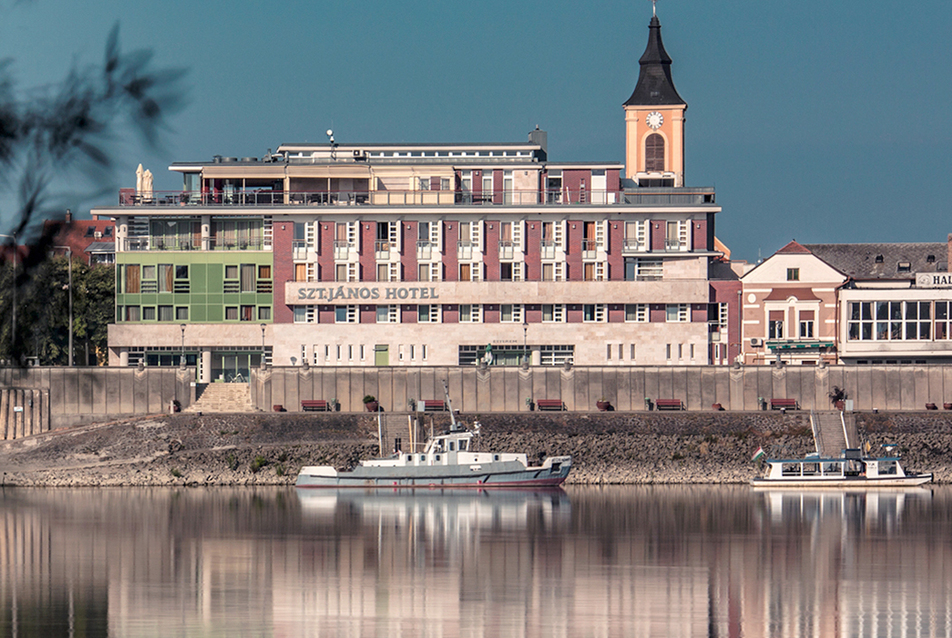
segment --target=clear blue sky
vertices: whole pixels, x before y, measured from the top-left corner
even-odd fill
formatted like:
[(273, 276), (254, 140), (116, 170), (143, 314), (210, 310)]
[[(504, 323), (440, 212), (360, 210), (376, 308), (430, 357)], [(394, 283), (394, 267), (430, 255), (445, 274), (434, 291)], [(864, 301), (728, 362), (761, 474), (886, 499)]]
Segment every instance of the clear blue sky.
[[(536, 124), (548, 131), (550, 158), (557, 161), (623, 161), (623, 105), (634, 85), (651, 15), (650, 0), (436, 2), (431, 0), (232, 2), (11, 0), (0, 3), (0, 57), (11, 57), (20, 89), (62, 80), (71, 65), (99, 62), (109, 29), (118, 21), (123, 49), (151, 48), (156, 66), (188, 67), (189, 105), (171, 121), (159, 152), (146, 153), (133, 137), (119, 144), (115, 188), (134, 185), (136, 163), (153, 170), (158, 190), (181, 188), (180, 180), (166, 171), (170, 162), (208, 160), (214, 155), (259, 156), (283, 142), (325, 141), (324, 131), (332, 127), (339, 142), (522, 141)], [(948, 0), (840, 2), (737, 0), (730, 2), (659, 0), (658, 11), (677, 89), (687, 102), (686, 183), (715, 187), (721, 207), (716, 233), (740, 258), (767, 256), (793, 238), (803, 242), (944, 241), (950, 225), (952, 157), (952, 4)], [(88, 213), (90, 203), (71, 202), (73, 207)]]

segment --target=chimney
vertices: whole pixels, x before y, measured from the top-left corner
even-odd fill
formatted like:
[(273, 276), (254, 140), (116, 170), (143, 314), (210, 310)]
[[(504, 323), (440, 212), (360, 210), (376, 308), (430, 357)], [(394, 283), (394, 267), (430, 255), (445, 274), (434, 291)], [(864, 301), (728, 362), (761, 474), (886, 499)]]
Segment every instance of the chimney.
[[(65, 224), (69, 225), (72, 221), (71, 210), (67, 208), (65, 215)], [(950, 235), (950, 242), (952, 242), (952, 235)]]
[(540, 129), (537, 124), (535, 129), (529, 133), (529, 142), (541, 146), (541, 152), (539, 156), (539, 161), (547, 161), (547, 132)]

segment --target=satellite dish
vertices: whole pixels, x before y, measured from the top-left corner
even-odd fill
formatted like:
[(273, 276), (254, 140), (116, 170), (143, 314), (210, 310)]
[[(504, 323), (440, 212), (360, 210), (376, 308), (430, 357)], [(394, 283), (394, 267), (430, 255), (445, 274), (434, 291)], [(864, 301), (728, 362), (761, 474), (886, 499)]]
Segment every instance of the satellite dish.
[(329, 137), (333, 136), (333, 131), (330, 129), (329, 128), (326, 132), (326, 135)]

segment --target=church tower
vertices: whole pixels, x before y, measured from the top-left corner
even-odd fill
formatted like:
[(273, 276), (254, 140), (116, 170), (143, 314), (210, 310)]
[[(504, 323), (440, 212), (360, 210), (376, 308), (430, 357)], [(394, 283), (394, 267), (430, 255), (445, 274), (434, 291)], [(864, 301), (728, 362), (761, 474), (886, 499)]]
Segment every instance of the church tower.
[(636, 86), (630, 98), (624, 103), (626, 126), (626, 177), (635, 180), (641, 187), (673, 186), (680, 187), (684, 185), (684, 117), (687, 105), (677, 92), (671, 77), (671, 59), (666, 52), (662, 43), (660, 22), (654, 12), (649, 27), (648, 45), (640, 60), (640, 72)]

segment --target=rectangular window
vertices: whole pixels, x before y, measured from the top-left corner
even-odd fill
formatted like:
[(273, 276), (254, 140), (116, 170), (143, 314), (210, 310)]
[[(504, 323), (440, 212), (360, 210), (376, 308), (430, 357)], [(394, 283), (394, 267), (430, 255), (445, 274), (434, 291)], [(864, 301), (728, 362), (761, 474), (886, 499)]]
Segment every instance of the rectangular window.
[(635, 258), (625, 258), (625, 279), (629, 281), (658, 281), (663, 279), (663, 261), (659, 259)]
[(814, 331), (815, 311), (809, 310), (811, 311), (799, 311), (799, 337), (802, 339), (814, 339)]
[(437, 304), (424, 304), (417, 307), (418, 315), (418, 323), (439, 323), (440, 319), (440, 306)]
[(605, 313), (606, 305), (604, 304), (583, 304), (583, 322), (604, 322), (606, 318), (606, 311)]
[(335, 323), (358, 323), (358, 313), (356, 305), (347, 305), (343, 306), (335, 306)]
[(239, 319), (238, 306), (230, 306), (225, 308), (225, 321), (236, 321)]
[(399, 306), (395, 304), (389, 305), (376, 305), (376, 323), (398, 323), (398, 316)]
[(231, 279), (238, 280), (238, 265), (226, 265), (224, 269), (225, 274), (224, 275), (225, 279)]
[(564, 322), (565, 313), (564, 308), (565, 308), (564, 304), (542, 304), (542, 321), (545, 323), (560, 323)]
[(689, 319), (688, 314), (688, 304), (667, 304), (665, 308), (666, 310), (666, 322), (688, 322)]
[(241, 305), (241, 321), (255, 321), (255, 305)]
[(125, 292), (129, 294), (140, 294), (140, 265), (127, 265), (125, 268)]
[(175, 308), (175, 317), (176, 321), (188, 321), (189, 315), (189, 308), (186, 306), (179, 306)]
[(787, 268), (787, 281), (799, 281), (799, 268)]
[(461, 304), (459, 307), (459, 323), (481, 323), (481, 306), (478, 304)]
[(130, 322), (136, 322), (140, 321), (140, 306), (125, 306), (125, 321)]
[(155, 321), (156, 317), (156, 308), (153, 306), (143, 306), (142, 309), (142, 321)]
[(170, 322), (174, 320), (174, 315), (173, 306), (169, 305), (159, 305), (158, 308), (158, 320), (161, 322)]
[(768, 314), (768, 339), (780, 339), (784, 338), (784, 311), (779, 311), (771, 310)]
[(502, 304), (500, 307), (500, 322), (507, 323), (523, 323), (523, 312), (524, 308), (522, 304)]
[(258, 308), (258, 321), (271, 321), (271, 306), (262, 306)]
[(509, 262), (500, 263), (500, 281), (513, 281), (513, 263)]
[(635, 322), (639, 323), (648, 322), (649, 318), (648, 309), (648, 304), (625, 304), (625, 322)]

